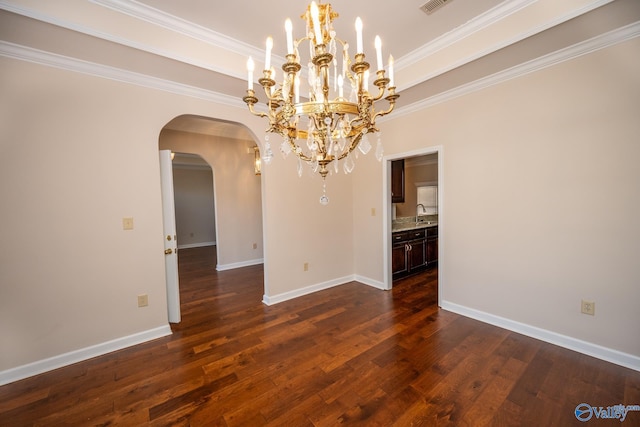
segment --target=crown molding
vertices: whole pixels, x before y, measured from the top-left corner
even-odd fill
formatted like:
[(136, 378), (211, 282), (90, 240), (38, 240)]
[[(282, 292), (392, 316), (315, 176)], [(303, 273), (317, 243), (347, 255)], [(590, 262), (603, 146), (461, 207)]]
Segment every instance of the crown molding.
[(394, 110), (394, 119), (402, 116), (407, 115), (456, 98), (481, 90), (500, 83), (526, 75), (543, 69), (614, 45), (640, 36), (640, 21), (634, 23), (606, 33), (530, 61), (518, 65), (505, 70), (471, 82), (403, 107)]
[[(519, 11), (538, 1), (536, 0), (508, 0), (454, 30), (411, 52), (395, 61), (396, 74), (415, 63), (425, 59), (441, 50), (445, 49)], [(421, 75), (418, 79), (402, 84), (398, 88), (398, 92), (404, 90), (447, 72), (546, 30), (611, 2), (614, 0), (595, 0), (585, 6), (574, 9), (567, 13), (525, 32), (520, 33), (513, 37), (502, 41), (472, 55), (462, 58), (456, 62), (427, 74)]]
[[(88, 0), (94, 4), (133, 17), (172, 32), (187, 36), (214, 46), (246, 56), (261, 57), (263, 50), (202, 26), (180, 18), (134, 0)], [(539, 0), (506, 0), (498, 6), (471, 20), (463, 25), (404, 56), (396, 59), (396, 70), (400, 71), (405, 68), (459, 42), (464, 39), (537, 2)], [(202, 61), (103, 32), (53, 17), (31, 9), (13, 4), (6, 0), (0, 0), (0, 8), (28, 17), (64, 28), (144, 51), (237, 78), (245, 79), (244, 70), (232, 69)], [(416, 79), (398, 86), (399, 92), (510, 45), (561, 23), (609, 3), (614, 0), (594, 0), (587, 5), (573, 10), (564, 15), (512, 38), (503, 41), (440, 69), (423, 75)], [(284, 63), (285, 59), (281, 57), (274, 57), (274, 63)]]
[(92, 3), (147, 22), (160, 27), (227, 50), (239, 53), (244, 56), (261, 57), (265, 52), (261, 49), (202, 26), (167, 13), (147, 5), (134, 0), (88, 0)]
[(504, 2), (492, 9), (476, 17), (459, 27), (439, 37), (415, 50), (396, 60), (394, 65), (398, 70), (407, 67), (416, 62), (424, 59), (472, 35), (477, 32), (494, 24), (514, 13), (536, 2), (538, 0), (509, 0)]
[[(240, 98), (147, 75), (52, 53), (0, 40), (0, 55), (12, 58), (99, 77), (204, 100), (210, 102), (244, 109), (246, 106)], [(640, 36), (640, 21), (603, 34), (552, 53), (444, 92), (415, 103), (394, 110), (394, 119), (406, 115), (419, 111), (449, 100), (475, 92), (500, 83), (532, 73), (540, 70)]]
[(207, 101), (239, 108), (246, 108), (245, 104), (240, 98), (188, 85), (122, 69), (73, 58), (20, 45), (0, 40), (0, 55), (29, 62), (117, 81), (189, 97), (201, 99)]
[[(246, 79), (244, 70), (229, 68), (212, 63), (197, 60), (193, 58), (141, 43), (100, 31), (65, 20), (60, 19), (36, 10), (16, 5), (6, 0), (0, 0), (0, 8), (19, 15), (66, 29), (153, 54), (237, 78)], [(117, 8), (114, 1), (106, 0), (101, 4), (96, 0), (90, 0), (95, 4), (115, 10), (160, 26), (165, 29), (183, 34), (212, 45), (239, 53), (249, 52), (256, 57), (264, 54), (261, 50), (202, 27), (199, 29), (191, 28), (190, 34), (186, 34), (187, 21), (175, 22), (177, 18), (166, 15), (162, 19), (158, 17), (155, 23), (152, 13), (145, 14), (141, 12), (143, 4), (137, 9), (138, 15), (128, 12), (133, 8)], [(138, 3), (134, 2), (117, 2), (130, 7), (129, 3)], [(196, 24), (189, 23), (189, 27), (197, 27)], [(163, 19), (168, 25), (162, 25)], [(151, 8), (144, 6), (147, 10)], [(173, 21), (173, 25), (168, 24)], [(184, 31), (179, 31), (180, 27)]]

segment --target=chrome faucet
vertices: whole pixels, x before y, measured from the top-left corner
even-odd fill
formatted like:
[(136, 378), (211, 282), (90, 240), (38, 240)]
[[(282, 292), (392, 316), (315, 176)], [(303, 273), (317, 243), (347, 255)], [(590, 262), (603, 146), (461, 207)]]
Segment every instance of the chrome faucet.
[(421, 207), (422, 207), (423, 212), (426, 213), (426, 209), (424, 205), (420, 203), (416, 205), (416, 225), (420, 224), (419, 223), (418, 216), (419, 218), (419, 212), (418, 208)]

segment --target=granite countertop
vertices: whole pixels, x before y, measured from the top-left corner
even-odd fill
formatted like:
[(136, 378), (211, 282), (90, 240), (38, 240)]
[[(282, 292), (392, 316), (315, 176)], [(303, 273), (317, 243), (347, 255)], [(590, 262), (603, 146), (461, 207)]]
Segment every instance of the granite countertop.
[(394, 223), (392, 225), (392, 232), (404, 231), (418, 229), (434, 227), (438, 226), (438, 221), (420, 221), (417, 223), (414, 221), (410, 222), (406, 222)]

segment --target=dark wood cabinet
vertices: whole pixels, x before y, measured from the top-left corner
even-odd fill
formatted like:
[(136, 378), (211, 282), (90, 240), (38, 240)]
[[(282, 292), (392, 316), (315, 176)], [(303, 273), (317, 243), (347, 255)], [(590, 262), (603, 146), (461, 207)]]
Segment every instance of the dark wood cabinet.
[(428, 266), (436, 264), (438, 261), (438, 227), (431, 227), (427, 229), (426, 242), (426, 263)]
[(404, 165), (404, 158), (399, 160), (395, 160), (391, 162), (391, 195), (392, 203), (404, 203), (405, 197), (405, 188)]
[(407, 248), (405, 243), (397, 245), (395, 243), (392, 247), (392, 265), (393, 277), (394, 279), (405, 275), (409, 273), (408, 266)]
[(392, 246), (392, 274), (394, 280), (423, 270), (427, 267), (428, 263), (427, 257), (429, 249), (427, 245), (427, 237), (428, 229), (417, 229), (393, 233), (392, 236), (393, 241)]
[(417, 240), (412, 240), (408, 242), (409, 248), (408, 247), (409, 269), (409, 274), (423, 269), (426, 265), (426, 250), (425, 244), (426, 242), (424, 238)]

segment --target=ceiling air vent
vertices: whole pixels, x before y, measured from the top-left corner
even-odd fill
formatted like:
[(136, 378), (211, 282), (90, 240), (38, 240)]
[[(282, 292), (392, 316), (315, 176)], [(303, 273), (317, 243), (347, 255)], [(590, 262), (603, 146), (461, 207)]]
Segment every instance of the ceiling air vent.
[(427, 14), (431, 14), (446, 4), (452, 1), (453, 0), (431, 0), (426, 3), (419, 8)]

